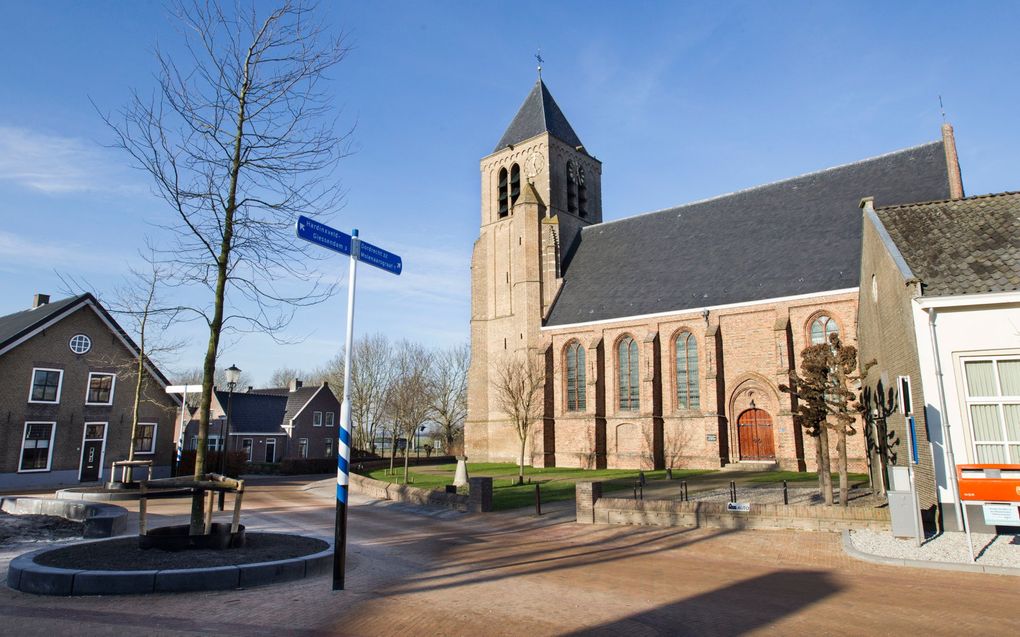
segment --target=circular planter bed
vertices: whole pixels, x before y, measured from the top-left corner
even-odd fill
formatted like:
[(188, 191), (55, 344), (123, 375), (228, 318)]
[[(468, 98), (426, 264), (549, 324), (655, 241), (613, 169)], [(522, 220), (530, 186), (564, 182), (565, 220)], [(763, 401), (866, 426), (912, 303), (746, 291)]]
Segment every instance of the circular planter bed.
[(8, 586), (29, 593), (53, 595), (139, 594), (162, 592), (225, 590), (294, 580), (329, 572), (332, 564), (332, 548), (325, 539), (274, 533), (247, 533), (244, 547), (221, 550), (211, 549), (193, 549), (174, 551), (140, 548), (138, 537), (127, 537), (41, 550), (22, 555), (11, 562), (8, 573)]

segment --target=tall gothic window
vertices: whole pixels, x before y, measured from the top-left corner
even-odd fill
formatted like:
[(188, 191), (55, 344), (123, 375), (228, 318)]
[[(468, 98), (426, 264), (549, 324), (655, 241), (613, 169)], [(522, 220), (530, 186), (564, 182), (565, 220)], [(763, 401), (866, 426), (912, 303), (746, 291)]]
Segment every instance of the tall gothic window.
[(583, 167), (580, 167), (578, 171), (578, 216), (583, 218), (587, 217), (587, 196), (586, 175)]
[(508, 174), (506, 169), (502, 168), (499, 172), (498, 177), (498, 214), (500, 218), (508, 216), (509, 212), (508, 183)]
[(810, 329), (810, 340), (813, 345), (828, 343), (830, 335), (835, 334), (839, 335), (839, 328), (836, 322), (830, 317), (826, 315), (820, 315), (812, 321)]
[(521, 190), (520, 175), (520, 170), (519, 165), (515, 163), (512, 166), (510, 172), (510, 205), (513, 206), (519, 198)]
[(637, 410), (639, 406), (639, 370), (638, 347), (636, 342), (631, 336), (626, 336), (618, 343), (618, 369), (619, 373), (618, 386), (619, 406), (620, 410)]
[(575, 173), (575, 167), (573, 161), (568, 161), (566, 165), (567, 193), (567, 211), (576, 215), (578, 208), (578, 190), (577, 177)]
[(675, 346), (676, 364), (676, 380), (677, 404), (680, 409), (698, 409), (700, 405), (697, 347), (695, 337), (690, 332), (684, 332), (676, 340)]
[(580, 411), (586, 409), (585, 374), (585, 352), (580, 342), (574, 341), (567, 346), (566, 353), (566, 373), (567, 411)]

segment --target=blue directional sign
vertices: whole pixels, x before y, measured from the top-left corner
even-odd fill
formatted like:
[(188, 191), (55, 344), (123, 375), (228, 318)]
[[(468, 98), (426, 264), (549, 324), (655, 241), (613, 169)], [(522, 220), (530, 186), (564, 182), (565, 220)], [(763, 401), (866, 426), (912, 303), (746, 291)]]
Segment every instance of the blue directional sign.
[(360, 261), (399, 276), (402, 271), (402, 259), (397, 255), (364, 241), (359, 240), (355, 241), (352, 236), (304, 216), (299, 216), (296, 226), (296, 233), (298, 237), (320, 246), (350, 256), (354, 250), (354, 257)]

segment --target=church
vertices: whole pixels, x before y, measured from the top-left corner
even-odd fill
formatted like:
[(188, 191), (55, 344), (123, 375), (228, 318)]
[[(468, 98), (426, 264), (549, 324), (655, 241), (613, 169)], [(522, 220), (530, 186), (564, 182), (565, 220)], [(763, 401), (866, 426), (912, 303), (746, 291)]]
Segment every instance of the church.
[[(746, 467), (815, 470), (813, 441), (794, 424), (791, 397), (779, 390), (799, 364), (801, 350), (837, 331), (845, 342), (856, 343), (862, 224), (859, 203), (867, 196), (880, 206), (961, 198), (963, 191), (952, 128), (947, 124), (936, 141), (700, 201), (604, 223), (601, 190), (602, 163), (586, 148), (540, 78), (493, 150), (481, 160), (481, 229), (472, 253), (471, 349), (464, 451), (472, 462), (517, 462), (520, 442), (494, 393), (495, 366), (505, 356), (534, 356), (545, 370), (543, 416), (529, 434), (526, 462), (538, 467), (627, 468), (717, 468), (742, 462)], [(849, 439), (850, 470), (865, 471), (866, 453), (862, 435)]]

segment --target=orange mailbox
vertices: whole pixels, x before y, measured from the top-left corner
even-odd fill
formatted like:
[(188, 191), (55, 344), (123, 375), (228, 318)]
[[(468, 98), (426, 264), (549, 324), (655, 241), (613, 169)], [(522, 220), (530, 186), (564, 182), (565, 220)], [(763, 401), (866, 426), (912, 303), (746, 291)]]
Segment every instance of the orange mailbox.
[(1008, 502), (1020, 502), (1020, 464), (971, 464), (957, 466), (957, 476), (961, 501)]

